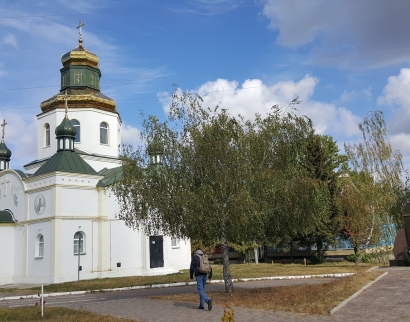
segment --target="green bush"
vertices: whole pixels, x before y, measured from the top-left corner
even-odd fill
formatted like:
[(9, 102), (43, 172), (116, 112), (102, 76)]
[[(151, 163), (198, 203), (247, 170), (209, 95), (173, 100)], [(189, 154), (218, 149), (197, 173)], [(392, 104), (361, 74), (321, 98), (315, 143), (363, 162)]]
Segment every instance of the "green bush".
[(322, 256), (313, 256), (309, 257), (309, 261), (311, 265), (323, 264), (325, 262), (326, 256), (324, 255), (320, 255)]
[[(357, 258), (359, 257), (360, 253), (357, 253), (349, 255), (345, 258), (350, 262), (356, 262)], [(370, 255), (366, 253), (366, 254), (363, 255), (361, 263), (368, 263), (370, 260)]]

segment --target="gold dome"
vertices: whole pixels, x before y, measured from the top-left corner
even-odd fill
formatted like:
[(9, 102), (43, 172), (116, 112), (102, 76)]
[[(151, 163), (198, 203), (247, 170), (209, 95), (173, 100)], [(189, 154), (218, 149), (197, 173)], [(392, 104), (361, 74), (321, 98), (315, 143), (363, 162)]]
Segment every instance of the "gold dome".
[(66, 53), (61, 57), (61, 61), (64, 67), (72, 65), (76, 65), (77, 66), (82, 65), (89, 66), (95, 68), (99, 68), (99, 60), (98, 56), (84, 48), (81, 42), (80, 42), (79, 46), (69, 52)]

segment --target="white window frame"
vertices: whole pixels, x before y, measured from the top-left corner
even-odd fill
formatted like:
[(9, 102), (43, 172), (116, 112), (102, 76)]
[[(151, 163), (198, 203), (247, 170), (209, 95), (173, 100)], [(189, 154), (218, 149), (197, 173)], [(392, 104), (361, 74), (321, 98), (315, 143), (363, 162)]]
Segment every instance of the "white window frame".
[[(86, 241), (85, 238), (86, 238), (84, 232), (81, 231), (77, 231), (74, 235), (73, 240), (73, 254), (76, 255), (82, 255), (86, 253), (85, 250)], [(78, 252), (78, 248), (79, 240), (80, 235), (81, 235), (80, 252)]]
[(49, 123), (46, 123), (44, 126), (44, 147), (50, 147), (51, 141), (50, 127)]
[[(105, 145), (109, 145), (109, 128), (108, 123), (104, 122), (101, 122), (100, 125), (100, 144)], [(106, 142), (102, 142), (103, 140), (103, 131), (105, 131), (105, 134)]]
[(43, 258), (44, 256), (44, 237), (42, 234), (38, 234), (36, 240), (35, 258)]
[(171, 237), (171, 247), (174, 249), (180, 248), (180, 239), (176, 237)]

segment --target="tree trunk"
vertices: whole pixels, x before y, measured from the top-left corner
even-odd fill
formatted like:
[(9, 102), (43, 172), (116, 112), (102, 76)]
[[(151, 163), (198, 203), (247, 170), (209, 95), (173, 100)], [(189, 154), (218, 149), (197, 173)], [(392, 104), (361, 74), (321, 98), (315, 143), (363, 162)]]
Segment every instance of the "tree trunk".
[(372, 218), (371, 227), (364, 246), (361, 250), (360, 254), (356, 260), (355, 265), (357, 268), (361, 262), (364, 255), (367, 250), (371, 240), (375, 225), (376, 217), (376, 215), (373, 215)]
[(222, 238), (223, 258), (223, 273), (225, 285), (225, 290), (228, 294), (229, 293), (233, 292), (234, 289), (231, 277), (230, 270), (229, 255), (228, 248), (228, 244), (225, 238)]
[(256, 247), (255, 246), (254, 250), (255, 264), (258, 264), (258, 248)]
[(294, 263), (294, 252), (293, 241), (291, 241), (290, 244), (290, 258), (292, 263)]
[(317, 256), (319, 260), (322, 256), (323, 242), (321, 240), (317, 240)]
[(264, 244), (263, 247), (263, 255), (264, 263), (267, 263), (268, 255), (268, 248), (266, 244)]
[(355, 265), (357, 268), (358, 266), (361, 262), (364, 255), (364, 250), (362, 251), (360, 251), (360, 253), (356, 260)]

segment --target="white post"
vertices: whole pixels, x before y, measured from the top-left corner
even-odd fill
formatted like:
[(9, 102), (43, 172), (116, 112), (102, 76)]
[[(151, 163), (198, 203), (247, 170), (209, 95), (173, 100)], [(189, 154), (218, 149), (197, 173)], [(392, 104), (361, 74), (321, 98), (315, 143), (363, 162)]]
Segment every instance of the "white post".
[(44, 312), (43, 308), (44, 304), (43, 293), (43, 285), (42, 283), (41, 290), (41, 316), (44, 317)]

